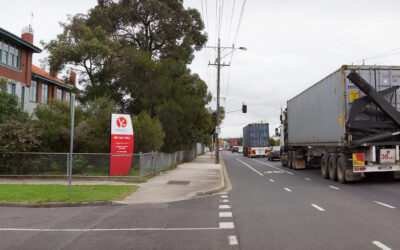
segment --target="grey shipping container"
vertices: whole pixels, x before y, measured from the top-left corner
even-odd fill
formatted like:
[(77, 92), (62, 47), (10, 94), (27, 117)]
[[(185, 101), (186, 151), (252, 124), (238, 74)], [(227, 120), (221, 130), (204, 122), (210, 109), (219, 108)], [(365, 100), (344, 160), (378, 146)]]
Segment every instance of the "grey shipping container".
[(249, 124), (243, 128), (243, 146), (246, 147), (264, 147), (268, 146), (269, 138), (269, 124), (267, 123), (255, 123), (253, 124)]
[[(377, 91), (381, 91), (391, 87), (400, 85), (400, 67), (396, 66), (342, 66), (341, 68), (310, 87), (298, 95), (288, 101), (287, 105), (288, 109), (288, 142), (289, 146), (320, 145), (342, 146), (346, 145), (347, 140), (346, 135), (346, 123), (353, 102), (366, 95), (352, 83), (346, 76), (353, 71), (357, 73), (363, 78)], [(390, 94), (385, 97), (396, 110), (400, 112), (400, 94), (398, 90), (394, 94)], [(372, 121), (377, 122), (378, 117), (365, 114), (357, 118), (359, 121), (366, 122)], [(378, 110), (373, 104), (371, 109)]]

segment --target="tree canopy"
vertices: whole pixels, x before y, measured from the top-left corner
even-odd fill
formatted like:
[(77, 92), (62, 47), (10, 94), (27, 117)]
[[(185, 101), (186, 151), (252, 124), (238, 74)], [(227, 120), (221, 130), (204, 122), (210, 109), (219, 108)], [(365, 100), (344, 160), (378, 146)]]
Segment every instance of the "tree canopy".
[(196, 74), (192, 74), (187, 66), (194, 58), (193, 52), (202, 48), (207, 39), (199, 12), (195, 9), (185, 8), (182, 0), (98, 0), (98, 4), (84, 15), (80, 14), (70, 17), (67, 23), (63, 24), (63, 33), (58, 35), (56, 39), (42, 45), (49, 53), (48, 62), (51, 69), (59, 70), (73, 68), (78, 69), (80, 73), (80, 84), (84, 87), (79, 99), (84, 104), (104, 96), (111, 98), (114, 102), (116, 110), (136, 116), (143, 113), (148, 114), (151, 119), (156, 118), (161, 122), (162, 129), (165, 134), (162, 150), (168, 152), (189, 148), (196, 142), (208, 142), (211, 129), (214, 125), (212, 113), (205, 107), (211, 100), (211, 96), (204, 81)]

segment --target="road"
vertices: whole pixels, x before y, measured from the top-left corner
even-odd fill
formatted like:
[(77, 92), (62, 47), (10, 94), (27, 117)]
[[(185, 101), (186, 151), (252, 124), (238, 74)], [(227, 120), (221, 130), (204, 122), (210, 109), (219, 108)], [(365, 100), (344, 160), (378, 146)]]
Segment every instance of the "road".
[(224, 152), (223, 156), (233, 188), (230, 192), (230, 196), (240, 249), (400, 249), (400, 210), (400, 182), (396, 182), (386, 179), (371, 179), (356, 183), (345, 185), (322, 178), (318, 169), (294, 170), (282, 167), (279, 161), (270, 162), (263, 158), (248, 159), (238, 154)]
[(248, 159), (236, 153), (223, 152), (223, 157), (233, 188), (229, 192), (201, 198), (169, 203), (117, 206), (66, 208), (22, 208), (0, 207), (0, 249), (400, 249), (400, 210), (400, 183), (385, 179), (372, 179), (352, 184), (345, 185), (323, 179), (317, 169), (300, 170), (296, 171), (282, 167), (279, 161), (269, 162), (264, 158)]

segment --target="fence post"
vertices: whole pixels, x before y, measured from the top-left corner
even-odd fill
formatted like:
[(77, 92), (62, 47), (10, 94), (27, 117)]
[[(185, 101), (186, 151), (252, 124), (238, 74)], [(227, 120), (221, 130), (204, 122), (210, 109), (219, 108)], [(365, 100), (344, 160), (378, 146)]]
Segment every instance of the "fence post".
[(142, 152), (140, 152), (139, 157), (139, 181), (143, 180), (142, 179), (143, 174), (142, 163)]

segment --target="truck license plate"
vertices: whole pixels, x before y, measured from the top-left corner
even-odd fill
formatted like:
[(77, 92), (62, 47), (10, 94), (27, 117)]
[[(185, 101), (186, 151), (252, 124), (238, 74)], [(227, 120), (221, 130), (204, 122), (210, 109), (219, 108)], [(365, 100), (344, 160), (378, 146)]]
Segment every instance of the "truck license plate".
[(380, 149), (380, 162), (381, 164), (388, 163), (395, 163), (396, 159), (395, 158), (395, 149)]

